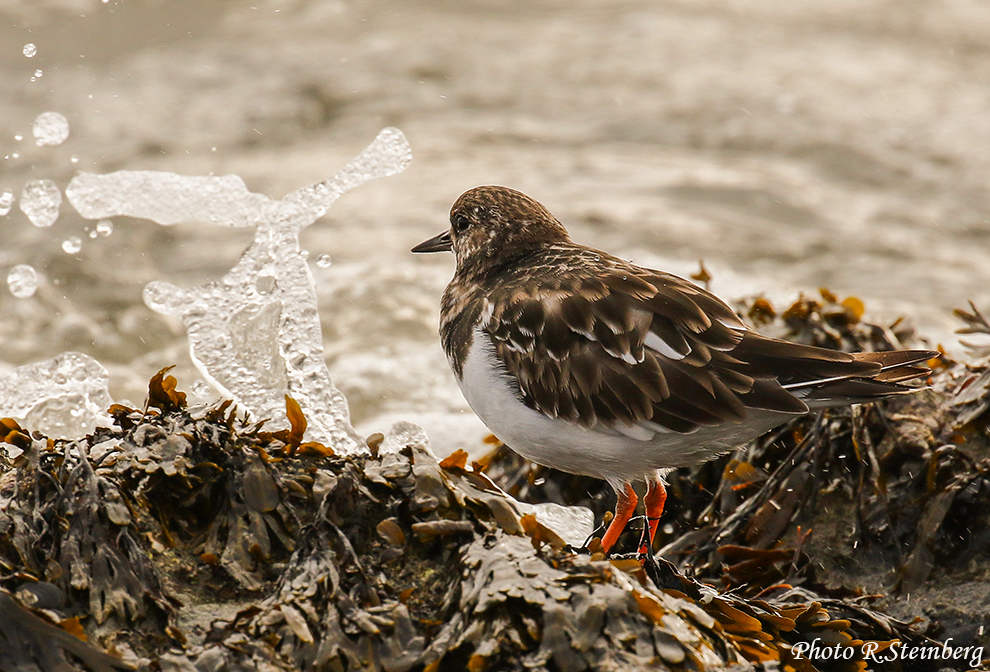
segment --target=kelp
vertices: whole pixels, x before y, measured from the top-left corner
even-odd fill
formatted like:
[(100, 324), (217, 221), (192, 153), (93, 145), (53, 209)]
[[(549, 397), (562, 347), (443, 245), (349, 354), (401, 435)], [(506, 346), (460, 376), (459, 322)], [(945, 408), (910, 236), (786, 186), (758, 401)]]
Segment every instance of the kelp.
[[(657, 558), (633, 553), (605, 558), (597, 544), (575, 549), (514, 499), (588, 505), (601, 517), (612, 504), (601, 482), (536, 467), (500, 446), (473, 464), (462, 452), (438, 460), (420, 430), (408, 424), (369, 438), (367, 455), (337, 457), (330, 446), (302, 443), (307, 418), (286, 398), (290, 429), (272, 432), (238, 414), (229, 402), (191, 408), (166, 369), (152, 378), (144, 408), (111, 407), (114, 424), (78, 441), (52, 440), (0, 419), (6, 454), (0, 460), (0, 670), (411, 670), (701, 670), (753, 665), (786, 670), (936, 669), (935, 661), (874, 663), (863, 659), (864, 642), (881, 651), (896, 644), (934, 645), (952, 635), (958, 645), (974, 641), (987, 607), (940, 620), (935, 585), (952, 578), (972, 591), (985, 590), (990, 490), (984, 413), (972, 414), (987, 395), (968, 391), (988, 367), (978, 360), (941, 366), (930, 390), (881, 404), (797, 420), (720, 460), (672, 473)], [(863, 323), (858, 304), (825, 294), (780, 314), (764, 299), (750, 303), (751, 313), (805, 340), (868, 348), (910, 344), (912, 337), (905, 324), (877, 328)], [(812, 642), (841, 647), (850, 658), (809, 661), (800, 648)], [(620, 540), (619, 548), (638, 548), (634, 530)]]
[[(944, 358), (932, 363), (935, 371), (928, 390), (866, 406), (838, 409), (792, 421), (718, 460), (671, 473), (657, 552), (687, 577), (751, 599), (812, 601), (822, 604), (866, 641), (898, 640), (907, 645), (930, 646), (951, 636), (955, 643), (988, 645), (990, 611), (990, 574), (984, 568), (990, 552), (990, 465), (986, 411), (990, 406), (990, 348), (970, 343), (971, 358), (965, 363)], [(810, 344), (862, 351), (909, 347), (919, 341), (905, 321), (883, 326), (866, 322), (858, 298), (841, 299), (824, 289), (818, 298), (803, 297), (781, 312), (763, 298), (747, 299), (736, 308), (767, 333)], [(526, 501), (553, 500), (590, 507), (601, 520), (615, 503), (610, 488), (603, 483), (530, 464), (502, 446), (476, 464), (514, 496)], [(966, 323), (963, 333), (990, 334), (990, 323), (971, 305), (972, 312), (956, 311)], [(617, 548), (635, 548), (641, 531), (632, 524)], [(940, 669), (933, 660), (910, 669)], [(955, 599), (954, 587), (964, 586), (966, 599)], [(900, 669), (896, 660), (876, 669)]]
[(45, 612), (28, 608), (4, 590), (0, 590), (0, 669), (9, 670), (69, 670), (74, 669), (70, 661), (78, 661), (88, 670), (95, 672), (115, 672), (132, 668), (118, 659), (87, 645), (77, 618), (54, 622), (48, 619)]

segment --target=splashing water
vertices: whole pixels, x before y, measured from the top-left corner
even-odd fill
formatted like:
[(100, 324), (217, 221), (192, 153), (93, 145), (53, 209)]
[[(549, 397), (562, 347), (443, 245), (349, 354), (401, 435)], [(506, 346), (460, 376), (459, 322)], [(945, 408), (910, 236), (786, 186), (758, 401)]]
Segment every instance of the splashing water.
[(0, 376), (0, 409), (4, 416), (12, 417), (25, 426), (38, 430), (52, 438), (73, 438), (91, 433), (97, 426), (110, 426), (112, 420), (105, 410), (114, 402), (108, 392), (109, 376), (107, 369), (92, 357), (78, 352), (64, 352), (51, 359), (18, 367)]
[(78, 254), (82, 249), (82, 239), (77, 236), (71, 236), (63, 241), (61, 245), (64, 252), (68, 254)]
[[(70, 132), (67, 118), (58, 112), (49, 111), (41, 114), (33, 121), (32, 132), (38, 146), (53, 146), (62, 144), (69, 136)], [(35, 72), (35, 77), (41, 78), (41, 70)]]
[(190, 387), (190, 393), (198, 397), (203, 398), (207, 397), (212, 393), (212, 389), (208, 383), (201, 379), (196, 379)]
[(363, 450), (363, 445), (350, 425), (346, 401), (333, 383), (325, 364), (314, 279), (298, 242), (299, 231), (321, 218), (340, 195), (370, 180), (399, 173), (408, 165), (412, 155), (404, 135), (396, 129), (385, 128), (370, 146), (332, 178), (297, 191), (278, 201), (248, 191), (240, 177), (190, 177), (152, 171), (121, 171), (107, 175), (81, 174), (72, 180), (65, 194), (81, 216), (92, 219), (123, 215), (147, 218), (165, 226), (189, 220), (234, 227), (257, 226), (254, 242), (222, 280), (185, 290), (165, 282), (149, 282), (144, 291), (145, 304), (158, 313), (180, 316), (188, 331), (192, 359), (208, 382), (258, 418), (272, 418), (277, 425), (286, 426), (284, 394), (288, 393), (298, 401), (309, 421), (306, 438), (333, 446), (340, 454)]
[(29, 298), (35, 293), (38, 286), (38, 278), (37, 273), (31, 265), (21, 264), (13, 267), (9, 272), (7, 278), (8, 288), (11, 294), (17, 298)]
[[(185, 177), (169, 173), (122, 171), (106, 175), (79, 174), (66, 189), (66, 197), (83, 217), (99, 220), (93, 233), (110, 236), (114, 225), (107, 217), (122, 215), (149, 218), (164, 226), (191, 220), (232, 227), (256, 226), (255, 241), (223, 279), (186, 290), (161, 281), (147, 284), (144, 303), (157, 312), (179, 316), (188, 330), (191, 357), (207, 381), (196, 380), (189, 392), (205, 401), (218, 390), (257, 418), (268, 418), (285, 427), (284, 396), (287, 392), (299, 402), (309, 421), (306, 437), (332, 446), (340, 455), (367, 450), (351, 427), (346, 400), (335, 386), (325, 366), (315, 282), (298, 239), (300, 231), (320, 218), (340, 195), (372, 179), (402, 172), (412, 157), (404, 136), (396, 129), (384, 129), (373, 143), (334, 177), (298, 191), (279, 201), (249, 192), (240, 177)], [(69, 352), (48, 361), (19, 368), (0, 378), (0, 411), (52, 436), (79, 437), (110, 421), (103, 410), (111, 403), (106, 369), (87, 356)], [(594, 516), (586, 509), (548, 504), (532, 505), (514, 502), (520, 513), (531, 513), (573, 545), (581, 543), (591, 532)], [(421, 427), (400, 421), (387, 433), (383, 445), (407, 446), (414, 438), (426, 448), (430, 443)], [(330, 254), (320, 254), (314, 262), (322, 269), (330, 266)], [(32, 268), (24, 267), (32, 275), (32, 292), (38, 281)]]
[(111, 220), (103, 219), (98, 222), (95, 228), (91, 230), (87, 227), (86, 230), (90, 239), (96, 239), (99, 237), (108, 237), (113, 233), (114, 226)]
[(201, 221), (219, 226), (236, 227), (258, 226), (269, 216), (274, 203), (266, 196), (249, 192), (240, 176), (181, 176), (176, 174), (156, 171), (130, 171), (124, 170), (106, 175), (82, 173), (72, 179), (66, 191), (67, 198), (84, 218), (93, 219), (125, 215), (152, 220), (161, 225), (168, 226), (191, 221)]
[(63, 196), (57, 185), (51, 180), (43, 179), (41, 180), (29, 180), (23, 187), (19, 206), (21, 210), (35, 226), (44, 228), (52, 226), (58, 218)]

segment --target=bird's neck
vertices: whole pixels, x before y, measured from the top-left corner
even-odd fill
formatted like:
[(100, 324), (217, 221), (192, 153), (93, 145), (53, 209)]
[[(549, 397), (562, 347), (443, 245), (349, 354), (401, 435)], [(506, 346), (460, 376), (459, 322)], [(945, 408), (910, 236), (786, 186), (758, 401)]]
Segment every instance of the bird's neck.
[(515, 270), (529, 265), (541, 257), (546, 255), (550, 249), (550, 244), (536, 246), (524, 247), (514, 250), (494, 249), (491, 254), (478, 253), (463, 259), (458, 259), (454, 279), (465, 285), (472, 285), (484, 288), (491, 288), (493, 284), (515, 275)]

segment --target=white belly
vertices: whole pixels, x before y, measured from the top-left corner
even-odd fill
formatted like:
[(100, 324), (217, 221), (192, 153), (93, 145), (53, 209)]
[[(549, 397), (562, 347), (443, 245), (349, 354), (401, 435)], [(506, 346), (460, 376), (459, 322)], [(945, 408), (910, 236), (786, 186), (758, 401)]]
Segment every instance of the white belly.
[(654, 432), (638, 426), (628, 432), (641, 438), (633, 438), (617, 431), (588, 428), (575, 423), (551, 418), (524, 405), (512, 378), (498, 365), (493, 344), (487, 334), (476, 328), (473, 346), (463, 368), (463, 378), (459, 383), (462, 392), (471, 407), (491, 431), (511, 448), (532, 461), (567, 472), (602, 478), (614, 485), (641, 479), (669, 469), (703, 462), (727, 451), (792, 417), (784, 414), (759, 413), (759, 417), (748, 418), (745, 426), (735, 423), (703, 428), (689, 434), (682, 434), (670, 431)]

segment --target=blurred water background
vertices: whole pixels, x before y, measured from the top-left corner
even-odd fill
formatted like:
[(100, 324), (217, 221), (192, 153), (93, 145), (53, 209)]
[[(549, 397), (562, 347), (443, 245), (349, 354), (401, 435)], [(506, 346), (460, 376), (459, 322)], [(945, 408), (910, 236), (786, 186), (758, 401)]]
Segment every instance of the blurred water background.
[[(366, 434), (407, 418), (425, 426), (440, 453), (477, 444), (486, 432), (461, 399), (435, 336), (438, 301), (454, 265), (450, 255), (412, 256), (408, 248), (446, 228), (448, 207), (462, 191), (480, 184), (502, 184), (522, 190), (546, 204), (581, 242), (683, 275), (697, 271), (700, 258), (713, 275), (712, 289), (726, 299), (760, 292), (782, 305), (821, 286), (863, 299), (871, 319), (889, 322), (904, 314), (934, 343), (953, 344), (953, 309), (970, 301), (990, 310), (990, 5), (973, 0), (697, 1), (406, 1), (0, 0), (0, 191), (19, 197), (28, 180), (50, 179), (63, 190), (77, 171), (156, 170), (192, 175), (238, 173), (253, 190), (276, 198), (332, 175), (388, 125), (400, 127), (413, 147), (413, 164), (401, 175), (370, 183), (340, 199), (323, 219), (302, 233), (320, 293), (327, 362), (335, 381), (349, 399), (353, 423)], [(0, 370), (75, 349), (94, 356), (110, 369), (112, 396), (141, 403), (151, 374), (169, 364), (197, 402), (215, 397), (192, 364), (182, 325), (143, 306), (142, 289), (153, 279), (188, 287), (222, 277), (250, 242), (253, 232), (193, 222), (166, 228), (147, 221), (115, 218), (109, 235), (64, 203), (53, 227), (37, 228), (15, 204), (0, 220), (0, 280), (19, 263), (35, 267), (41, 284), (29, 299), (0, 290)], [(31, 126), (40, 113), (64, 114), (72, 133), (59, 145), (37, 146)]]

